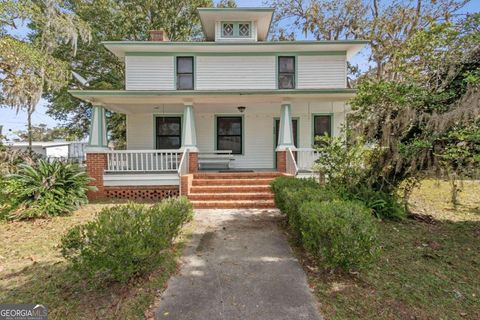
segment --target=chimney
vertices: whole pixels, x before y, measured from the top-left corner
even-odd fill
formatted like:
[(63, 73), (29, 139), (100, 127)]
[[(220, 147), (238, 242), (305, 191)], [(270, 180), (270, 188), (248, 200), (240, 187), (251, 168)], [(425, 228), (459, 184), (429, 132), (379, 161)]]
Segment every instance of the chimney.
[(169, 41), (167, 33), (162, 29), (158, 30), (150, 30), (150, 41)]

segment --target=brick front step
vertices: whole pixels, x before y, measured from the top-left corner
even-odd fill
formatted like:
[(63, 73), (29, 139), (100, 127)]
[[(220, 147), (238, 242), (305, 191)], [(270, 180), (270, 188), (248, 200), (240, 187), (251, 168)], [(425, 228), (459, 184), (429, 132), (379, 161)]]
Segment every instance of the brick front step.
[(245, 200), (239, 201), (197, 201), (193, 200), (191, 202), (194, 208), (198, 209), (205, 208), (217, 209), (240, 208), (275, 208), (274, 200), (259, 200), (249, 201)]
[(188, 195), (188, 199), (196, 201), (230, 200), (269, 200), (273, 199), (273, 193), (196, 193)]
[(233, 178), (235, 179), (195, 179), (195, 177), (192, 181), (192, 186), (211, 186), (240, 185), (269, 185), (273, 178), (249, 179), (244, 178), (242, 179)]
[(236, 172), (232, 173), (198, 173), (194, 174), (193, 178), (196, 179), (257, 179), (268, 178), (273, 179), (277, 177), (282, 175), (282, 173), (276, 172)]
[(201, 193), (240, 193), (269, 192), (271, 190), (269, 185), (225, 185), (223, 186), (192, 186), (190, 190), (190, 194)]

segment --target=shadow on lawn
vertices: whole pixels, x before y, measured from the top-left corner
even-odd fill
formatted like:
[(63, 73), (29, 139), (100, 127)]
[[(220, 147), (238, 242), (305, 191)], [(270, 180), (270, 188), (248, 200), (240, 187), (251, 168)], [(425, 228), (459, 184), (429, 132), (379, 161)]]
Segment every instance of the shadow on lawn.
[[(31, 303), (47, 305), (49, 312), (49, 319), (118, 319), (129, 318), (133, 315), (137, 318), (142, 318), (145, 311), (152, 302), (159, 289), (163, 288), (165, 282), (176, 269), (176, 252), (168, 252), (161, 263), (162, 267), (143, 277), (136, 278), (126, 284), (94, 282), (89, 281), (70, 268), (66, 262), (62, 261), (51, 263), (39, 262), (26, 267), (18, 272), (7, 274), (0, 280), (8, 285), (0, 286), (0, 292), (2, 292), (2, 300), (9, 303)], [(10, 282), (9, 277), (16, 280)]]
[(382, 249), (381, 257), (370, 269), (356, 273), (332, 273), (321, 269), (316, 261), (312, 261), (298, 246), (296, 250), (308, 275), (309, 280), (322, 304), (322, 312), (327, 318), (346, 319), (473, 319), (480, 319), (480, 279), (477, 275), (480, 267), (480, 221), (454, 221), (434, 220), (429, 222), (407, 219), (400, 222), (384, 221), (379, 224), (380, 238)]

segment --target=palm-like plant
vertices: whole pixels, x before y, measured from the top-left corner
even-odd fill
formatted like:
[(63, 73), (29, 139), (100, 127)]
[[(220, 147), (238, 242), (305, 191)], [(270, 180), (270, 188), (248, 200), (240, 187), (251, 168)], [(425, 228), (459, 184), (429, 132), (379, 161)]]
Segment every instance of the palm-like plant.
[(66, 163), (58, 161), (48, 162), (44, 160), (39, 160), (36, 165), (20, 164), (17, 173), (9, 175), (9, 192), (11, 195), (10, 213), (8, 218), (15, 219), (24, 219), (51, 216), (56, 216), (69, 213), (76, 209), (81, 205), (87, 202), (87, 192), (96, 189), (88, 184), (93, 180), (76, 164)]

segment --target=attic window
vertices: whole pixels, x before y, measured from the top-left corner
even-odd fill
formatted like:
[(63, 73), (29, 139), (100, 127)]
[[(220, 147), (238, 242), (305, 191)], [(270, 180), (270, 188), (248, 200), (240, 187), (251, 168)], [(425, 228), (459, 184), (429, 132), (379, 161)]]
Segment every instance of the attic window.
[(239, 26), (239, 36), (242, 37), (249, 37), (250, 35), (250, 24), (248, 23), (240, 23)]
[(234, 27), (233, 23), (224, 23), (222, 27), (222, 36), (225, 37), (233, 37), (234, 33)]

